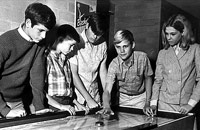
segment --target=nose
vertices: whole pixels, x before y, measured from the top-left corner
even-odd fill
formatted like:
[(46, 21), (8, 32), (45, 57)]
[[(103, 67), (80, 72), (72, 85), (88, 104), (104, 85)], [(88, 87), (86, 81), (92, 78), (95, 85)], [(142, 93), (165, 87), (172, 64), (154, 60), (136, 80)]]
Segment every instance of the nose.
[(169, 41), (171, 39), (171, 35), (168, 35), (166, 36)]
[(124, 48), (122, 46), (120, 49), (121, 54), (122, 53), (124, 52)]
[(41, 36), (43, 40), (46, 36), (46, 32), (42, 32), (41, 35)]

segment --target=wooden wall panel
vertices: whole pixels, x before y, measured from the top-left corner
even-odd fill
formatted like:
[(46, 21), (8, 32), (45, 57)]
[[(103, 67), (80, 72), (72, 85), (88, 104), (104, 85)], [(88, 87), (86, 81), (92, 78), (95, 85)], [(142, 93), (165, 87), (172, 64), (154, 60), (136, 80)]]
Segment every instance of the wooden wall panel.
[[(122, 0), (124, 1), (118, 0), (111, 0), (111, 3), (115, 5), (114, 14), (114, 25), (110, 25), (115, 27), (113, 31), (115, 32), (119, 29), (126, 29), (130, 30), (133, 34), (135, 39), (136, 45), (135, 50), (143, 51), (147, 53), (148, 56), (152, 62), (152, 65), (155, 66), (155, 60), (156, 60), (159, 49), (159, 41), (160, 27), (161, 1), (159, 0)], [(114, 51), (114, 48), (111, 42), (110, 44), (110, 50)]]

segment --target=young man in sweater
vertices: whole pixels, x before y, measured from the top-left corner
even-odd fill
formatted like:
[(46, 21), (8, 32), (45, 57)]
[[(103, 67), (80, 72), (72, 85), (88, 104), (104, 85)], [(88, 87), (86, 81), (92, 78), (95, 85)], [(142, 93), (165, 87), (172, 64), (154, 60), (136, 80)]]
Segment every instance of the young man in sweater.
[(28, 113), (24, 110), (23, 96), (26, 90), (30, 89), (27, 87), (31, 86), (32, 93), (33, 97), (32, 102), (34, 106), (36, 112), (46, 110), (44, 106), (44, 100), (45, 96), (43, 93), (45, 74), (45, 68), (44, 43), (41, 41), (46, 37), (46, 32), (53, 28), (56, 22), (55, 14), (53, 12), (49, 7), (43, 4), (39, 3), (33, 3), (28, 6), (25, 12), (25, 21), (21, 24), (19, 28), (9, 31), (5, 33), (0, 36), (0, 113), (2, 117), (19, 117), (24, 116)]

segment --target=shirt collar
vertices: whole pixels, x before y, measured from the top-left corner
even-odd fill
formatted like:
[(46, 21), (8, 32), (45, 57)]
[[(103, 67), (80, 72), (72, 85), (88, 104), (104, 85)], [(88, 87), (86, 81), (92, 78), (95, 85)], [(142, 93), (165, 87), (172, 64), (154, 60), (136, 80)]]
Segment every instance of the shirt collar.
[(181, 49), (179, 45), (179, 44), (173, 47), (173, 48), (175, 52), (176, 55), (178, 55), (178, 53), (179, 53)]
[(52, 50), (51, 49), (50, 54), (51, 56), (57, 59), (58, 59), (62, 58), (60, 59), (65, 60), (66, 58), (66, 57), (64, 54), (60, 53), (56, 52), (58, 51)]
[(30, 42), (33, 42), (33, 40), (23, 31), (22, 26), (24, 26), (24, 23), (20, 24), (20, 25), (18, 29), (19, 34), (25, 39)]
[(82, 37), (84, 41), (85, 42), (86, 42), (87, 44), (88, 40), (86, 36), (86, 30), (85, 28), (81, 34)]

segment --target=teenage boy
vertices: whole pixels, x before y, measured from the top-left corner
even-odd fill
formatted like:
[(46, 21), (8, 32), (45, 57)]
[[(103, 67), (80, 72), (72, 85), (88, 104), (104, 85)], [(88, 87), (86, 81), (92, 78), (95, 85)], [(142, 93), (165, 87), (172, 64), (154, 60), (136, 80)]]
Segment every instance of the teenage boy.
[[(135, 44), (133, 34), (128, 30), (121, 30), (117, 31), (114, 37), (114, 44), (116, 51), (119, 55), (117, 57), (113, 59), (109, 66), (106, 81), (106, 85), (103, 94), (103, 108), (104, 108), (101, 112), (107, 114), (113, 114), (113, 110), (112, 112), (110, 104), (111, 98), (111, 92), (113, 87), (118, 87), (119, 89), (119, 106), (143, 109), (144, 113), (148, 115), (151, 115), (150, 102), (152, 90), (152, 77), (151, 77), (153, 73), (150, 62), (148, 58), (146, 53), (140, 51), (136, 51), (134, 50)], [(115, 81), (118, 86), (114, 86)]]
[(2, 117), (19, 117), (24, 116), (28, 113), (25, 110), (23, 101), (24, 90), (28, 90), (31, 85), (33, 99), (32, 101), (36, 112), (39, 112), (41, 110), (45, 110), (44, 104), (44, 100), (45, 96), (43, 92), (44, 87), (45, 83), (45, 59), (44, 52), (45, 48), (44, 44), (40, 41), (45, 38), (47, 31), (53, 28), (56, 22), (55, 14), (53, 12), (49, 7), (43, 4), (39, 3), (31, 3), (27, 8), (25, 12), (25, 21), (17, 28), (13, 30), (6, 32), (0, 36), (0, 97), (0, 113)]

